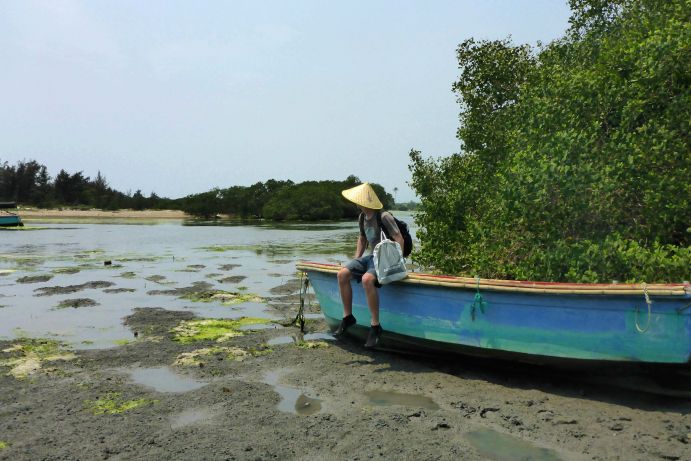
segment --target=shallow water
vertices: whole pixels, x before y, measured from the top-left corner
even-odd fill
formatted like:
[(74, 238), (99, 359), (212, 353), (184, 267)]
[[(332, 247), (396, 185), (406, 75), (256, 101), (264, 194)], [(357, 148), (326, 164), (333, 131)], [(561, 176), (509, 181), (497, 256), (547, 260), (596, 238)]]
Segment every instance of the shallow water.
[(305, 416), (316, 414), (321, 410), (321, 400), (308, 397), (300, 390), (289, 386), (278, 384), (278, 382), (283, 373), (280, 371), (270, 371), (264, 377), (263, 382), (272, 386), (275, 391), (280, 395), (281, 399), (277, 407), (280, 411)]
[(198, 408), (194, 408), (185, 410), (170, 417), (170, 423), (171, 429), (177, 429), (191, 425), (196, 424), (209, 423), (217, 414), (214, 410), (208, 407), (202, 407)]
[(469, 432), (464, 435), (464, 436), (483, 458), (494, 461), (559, 461), (564, 459), (555, 451), (550, 449), (539, 447), (527, 441), (505, 434), (500, 433), (491, 429), (481, 429)]
[(151, 388), (158, 392), (167, 393), (180, 393), (192, 391), (206, 386), (208, 382), (199, 380), (175, 373), (170, 367), (154, 367), (152, 368), (141, 368), (123, 369), (122, 371), (126, 372), (134, 383)]
[[(203, 303), (182, 299), (172, 294), (148, 294), (148, 292), (188, 287), (198, 282), (207, 282), (212, 289), (255, 294), (267, 300), (271, 289), (296, 277), (295, 263), (300, 259), (327, 262), (345, 262), (352, 255), (358, 230), (356, 222), (317, 224), (308, 223), (272, 225), (268, 224), (196, 225), (192, 222), (171, 220), (152, 221), (120, 220), (113, 222), (31, 220), (30, 225), (42, 228), (32, 232), (0, 232), (0, 339), (10, 339), (21, 336), (58, 338), (76, 348), (96, 348), (113, 347), (133, 338), (133, 333), (122, 324), (122, 319), (138, 307), (162, 307), (172, 310), (189, 310), (202, 317), (229, 318), (248, 316), (274, 319), (265, 302), (251, 302), (230, 306), (215, 302)], [(73, 286), (96, 281), (111, 282), (109, 288), (88, 288), (71, 293), (40, 296), (40, 288)], [(57, 309), (61, 302), (79, 298), (93, 299), (98, 305), (89, 307)], [(20, 277), (53, 275), (47, 282), (19, 283)], [(247, 277), (236, 283), (225, 283), (220, 280), (233, 276)], [(399, 216), (411, 223), (412, 216)]]
[(270, 346), (290, 344), (295, 344), (299, 343), (303, 341), (313, 341), (317, 340), (326, 341), (332, 341), (336, 339), (332, 334), (328, 333), (317, 333), (303, 334), (299, 333), (293, 336), (282, 336), (274, 338), (266, 342)]

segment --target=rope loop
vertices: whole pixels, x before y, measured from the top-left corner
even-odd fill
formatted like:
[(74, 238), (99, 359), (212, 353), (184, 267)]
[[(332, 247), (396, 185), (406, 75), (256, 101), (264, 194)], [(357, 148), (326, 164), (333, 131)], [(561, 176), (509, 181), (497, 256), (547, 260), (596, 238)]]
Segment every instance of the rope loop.
[(648, 294), (647, 285), (645, 282), (642, 285), (645, 301), (646, 302), (648, 315), (647, 322), (644, 328), (641, 328), (638, 321), (639, 313), (639, 309), (636, 305), (635, 316), (635, 324), (636, 330), (640, 333), (645, 333), (649, 328), (651, 320), (651, 316), (652, 312), (651, 305), (652, 303)]
[(474, 322), (476, 314), (476, 310), (479, 309), (484, 315), (487, 304), (480, 292), (480, 276), (475, 276), (476, 284), (476, 293), (474, 297), (473, 302), (471, 305), (471, 318)]

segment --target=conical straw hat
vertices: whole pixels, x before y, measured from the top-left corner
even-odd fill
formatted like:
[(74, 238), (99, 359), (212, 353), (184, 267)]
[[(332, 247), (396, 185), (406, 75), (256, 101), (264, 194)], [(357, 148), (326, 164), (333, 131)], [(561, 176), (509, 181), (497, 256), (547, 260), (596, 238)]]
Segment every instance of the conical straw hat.
[(342, 191), (342, 195), (348, 200), (356, 204), (366, 208), (378, 210), (383, 208), (383, 206), (372, 187), (369, 183), (366, 182), (358, 186), (348, 189)]

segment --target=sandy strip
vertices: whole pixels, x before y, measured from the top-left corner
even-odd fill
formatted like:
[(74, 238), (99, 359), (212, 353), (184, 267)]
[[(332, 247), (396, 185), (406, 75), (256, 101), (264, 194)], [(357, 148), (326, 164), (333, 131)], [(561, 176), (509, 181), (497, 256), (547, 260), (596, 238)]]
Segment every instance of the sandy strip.
[(128, 209), (113, 211), (108, 211), (97, 209), (86, 210), (68, 209), (50, 209), (20, 208), (17, 213), (23, 218), (131, 218), (154, 219), (183, 219), (190, 216), (180, 210), (132, 210)]

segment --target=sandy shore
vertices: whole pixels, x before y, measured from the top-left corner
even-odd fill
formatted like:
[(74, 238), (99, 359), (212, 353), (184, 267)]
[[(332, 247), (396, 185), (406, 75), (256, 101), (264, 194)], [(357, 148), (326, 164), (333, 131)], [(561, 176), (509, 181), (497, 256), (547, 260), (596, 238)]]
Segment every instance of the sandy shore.
[(182, 219), (190, 217), (185, 213), (178, 210), (131, 210), (127, 209), (114, 211), (110, 211), (95, 209), (88, 210), (66, 209), (49, 209), (19, 208), (18, 213), (23, 219), (42, 218), (122, 218), (135, 219), (139, 218), (144, 219)]

